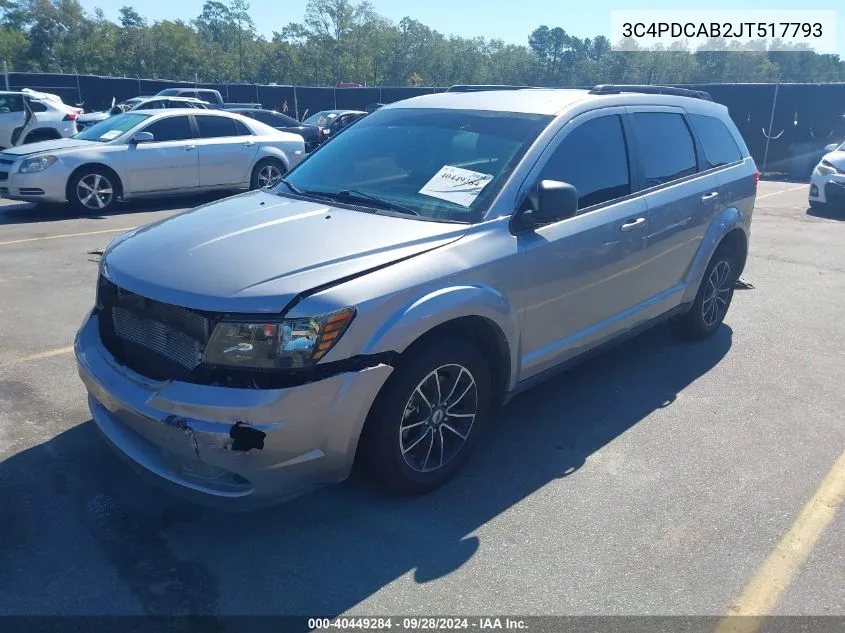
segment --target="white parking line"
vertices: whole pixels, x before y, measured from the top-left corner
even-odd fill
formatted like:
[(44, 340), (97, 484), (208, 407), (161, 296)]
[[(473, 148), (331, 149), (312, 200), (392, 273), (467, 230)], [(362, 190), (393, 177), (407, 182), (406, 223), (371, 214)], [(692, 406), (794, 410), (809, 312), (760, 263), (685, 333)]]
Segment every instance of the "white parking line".
[(809, 187), (806, 185), (802, 185), (782, 190), (769, 193), (755, 197), (757, 201), (758, 200), (772, 196), (793, 191)]
[(22, 239), (0, 242), (0, 246), (47, 240), (83, 236), (129, 231), (136, 227), (127, 227), (125, 228), (112, 229), (77, 233), (56, 235)]

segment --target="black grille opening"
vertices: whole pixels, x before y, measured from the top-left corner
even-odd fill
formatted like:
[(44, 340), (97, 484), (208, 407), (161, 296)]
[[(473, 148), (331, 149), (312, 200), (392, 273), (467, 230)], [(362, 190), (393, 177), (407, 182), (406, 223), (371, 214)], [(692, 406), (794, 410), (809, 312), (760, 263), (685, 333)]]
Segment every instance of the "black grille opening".
[(100, 335), (103, 345), (118, 361), (142, 376), (157, 380), (176, 380), (185, 378), (200, 365), (204, 351), (214, 325), (215, 319), (206, 314), (152, 300), (122, 289), (102, 276), (98, 282), (96, 307), (99, 320)]

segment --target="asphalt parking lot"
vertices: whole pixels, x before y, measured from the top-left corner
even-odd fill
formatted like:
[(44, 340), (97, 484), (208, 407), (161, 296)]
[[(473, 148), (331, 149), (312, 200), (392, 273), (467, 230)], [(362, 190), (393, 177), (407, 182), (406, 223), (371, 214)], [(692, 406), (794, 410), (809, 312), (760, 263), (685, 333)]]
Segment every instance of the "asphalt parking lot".
[[(247, 514), (223, 514), (196, 507), (158, 491), (128, 469), (97, 436), (70, 350), (75, 332), (92, 301), (97, 266), (92, 255), (123, 229), (154, 221), (202, 200), (142, 204), (107, 217), (70, 218), (62, 209), (44, 212), (16, 202), (0, 205), (0, 579), (0, 614), (615, 614), (722, 615), (753, 585), (776, 599), (773, 614), (845, 616), (845, 513), (841, 512), (823, 530), (797, 520), (845, 449), (842, 386), (845, 382), (845, 214), (808, 212), (806, 184), (762, 182), (744, 279), (754, 287), (737, 291), (725, 324), (714, 339), (693, 345), (675, 342), (665, 327), (657, 328), (515, 399), (500, 412), (466, 470), (446, 488), (413, 500), (385, 498), (357, 478), (282, 506)], [(772, 552), (793, 532), (802, 551), (798, 565), (784, 566)]]

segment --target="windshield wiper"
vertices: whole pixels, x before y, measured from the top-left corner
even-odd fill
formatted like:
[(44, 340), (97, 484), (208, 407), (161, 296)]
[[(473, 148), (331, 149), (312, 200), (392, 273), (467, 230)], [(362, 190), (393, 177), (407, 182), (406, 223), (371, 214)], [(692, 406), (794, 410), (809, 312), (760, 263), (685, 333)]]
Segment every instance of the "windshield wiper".
[(415, 216), (420, 216), (419, 212), (409, 207), (383, 199), (355, 189), (338, 191), (336, 195), (338, 199), (353, 200), (364, 200), (376, 203), (384, 209), (391, 210)]

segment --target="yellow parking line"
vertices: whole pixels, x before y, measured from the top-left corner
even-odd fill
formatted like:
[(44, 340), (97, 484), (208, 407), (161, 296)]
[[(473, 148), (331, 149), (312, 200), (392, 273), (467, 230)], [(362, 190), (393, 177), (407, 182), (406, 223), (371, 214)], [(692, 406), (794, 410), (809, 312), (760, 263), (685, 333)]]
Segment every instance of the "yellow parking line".
[(83, 236), (102, 234), (118, 232), (123, 232), (131, 230), (136, 227), (129, 227), (125, 228), (111, 229), (104, 230), (66, 234), (22, 239), (0, 242), (0, 246), (38, 241)]
[(839, 507), (845, 499), (845, 450), (833, 465), (788, 532), (774, 548), (745, 589), (741, 596), (731, 607), (716, 629), (716, 633), (755, 633), (763, 623), (764, 617), (770, 614), (781, 595), (807, 560), (825, 528), (834, 518)]
[(758, 200), (772, 196), (801, 189), (809, 187), (808, 185), (802, 185), (782, 190), (769, 193), (755, 197), (757, 201)]
[(38, 353), (16, 359), (12, 361), (13, 363), (30, 361), (42, 359), (60, 355), (72, 352), (74, 348), (73, 346), (68, 346), (70, 347), (61, 348)]

